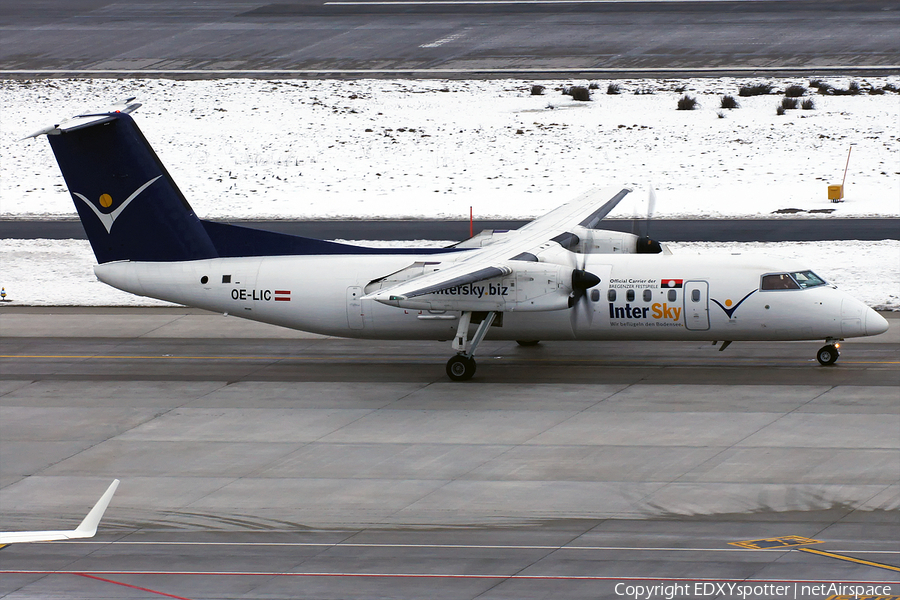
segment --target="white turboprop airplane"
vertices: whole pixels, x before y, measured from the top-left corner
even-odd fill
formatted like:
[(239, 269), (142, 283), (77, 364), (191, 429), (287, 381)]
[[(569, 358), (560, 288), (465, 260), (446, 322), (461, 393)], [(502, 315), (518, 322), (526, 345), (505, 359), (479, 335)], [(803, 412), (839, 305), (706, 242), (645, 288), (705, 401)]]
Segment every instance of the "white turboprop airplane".
[(129, 114), (139, 106), (129, 98), (106, 112), (79, 116), (32, 135), (47, 135), (97, 259), (96, 276), (106, 284), (132, 293), (296, 329), (333, 336), (375, 339), (454, 340), (446, 371), (451, 380), (469, 380), (475, 372), (474, 352), (482, 339), (515, 340), (526, 346), (540, 340), (653, 340), (724, 341), (720, 349), (737, 340), (826, 340), (816, 357), (825, 366), (837, 361), (839, 339), (880, 334), (889, 328), (885, 319), (796, 261), (737, 256), (677, 256), (647, 237), (597, 229), (599, 222), (632, 190), (616, 188), (589, 192), (515, 231), (485, 232), (452, 247), (440, 249), (375, 249), (310, 239), (199, 220)]
[(0, 532), (0, 545), (4, 545), (16, 543), (53, 541), (74, 539), (89, 538), (94, 536), (104, 513), (110, 502), (119, 484), (119, 480), (115, 479), (97, 502), (81, 522), (76, 529), (67, 531), (33, 531), (11, 532)]

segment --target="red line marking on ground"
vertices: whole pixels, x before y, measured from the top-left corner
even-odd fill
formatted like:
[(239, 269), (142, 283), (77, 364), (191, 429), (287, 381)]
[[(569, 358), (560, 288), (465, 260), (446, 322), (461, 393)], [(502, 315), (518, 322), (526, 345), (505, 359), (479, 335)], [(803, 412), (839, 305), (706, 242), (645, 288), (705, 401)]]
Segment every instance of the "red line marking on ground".
[(179, 600), (190, 600), (190, 599), (180, 596), (154, 590), (147, 588), (126, 583), (109, 579), (86, 573), (75, 573), (78, 575), (83, 577), (101, 581), (129, 588)]

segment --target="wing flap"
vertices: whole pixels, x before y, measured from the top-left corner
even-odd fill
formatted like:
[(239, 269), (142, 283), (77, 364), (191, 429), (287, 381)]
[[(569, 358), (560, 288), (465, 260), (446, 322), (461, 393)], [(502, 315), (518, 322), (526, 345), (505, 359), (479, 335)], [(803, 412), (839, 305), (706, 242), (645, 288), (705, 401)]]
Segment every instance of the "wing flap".
[(503, 276), (511, 274), (512, 270), (507, 267), (502, 268), (496, 267), (485, 267), (472, 272), (455, 277), (405, 293), (404, 296), (410, 298), (428, 294), (445, 289), (456, 287)]
[(466, 285), (511, 274), (513, 269), (505, 265), (487, 265), (480, 261), (476, 263), (462, 262), (434, 272), (416, 277), (410, 280), (366, 296), (364, 299), (373, 299), (386, 303), (394, 303), (403, 300), (433, 293), (439, 291)]

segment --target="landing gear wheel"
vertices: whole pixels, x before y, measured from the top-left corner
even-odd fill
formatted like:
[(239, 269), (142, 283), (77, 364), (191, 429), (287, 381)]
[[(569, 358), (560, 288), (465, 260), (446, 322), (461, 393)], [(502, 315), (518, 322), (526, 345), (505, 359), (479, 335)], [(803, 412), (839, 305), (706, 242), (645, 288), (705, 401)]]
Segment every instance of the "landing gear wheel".
[(475, 373), (476, 369), (476, 363), (474, 359), (461, 355), (456, 355), (447, 362), (446, 368), (446, 372), (449, 378), (454, 381), (465, 381), (471, 379)]
[(835, 345), (826, 345), (818, 350), (816, 357), (819, 363), (824, 366), (829, 366), (834, 364), (837, 360), (839, 356), (839, 351)]
[(519, 346), (526, 347), (530, 347), (538, 345), (541, 342), (538, 340), (516, 340), (516, 342)]

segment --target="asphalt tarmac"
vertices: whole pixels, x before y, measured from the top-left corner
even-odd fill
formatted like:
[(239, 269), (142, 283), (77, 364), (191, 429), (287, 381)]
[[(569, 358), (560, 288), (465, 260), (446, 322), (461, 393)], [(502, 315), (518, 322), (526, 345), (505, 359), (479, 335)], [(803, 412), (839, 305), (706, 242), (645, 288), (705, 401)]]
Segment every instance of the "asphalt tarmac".
[(716, 75), (751, 75), (896, 74), (900, 68), (900, 50), (896, 33), (900, 28), (900, 10), (895, 2), (883, 0), (781, 1), (561, 1), (557, 0), (440, 2), (431, 0), (342, 2), (322, 1), (269, 2), (251, 1), (216, 2), (73, 0), (5, 0), (0, 11), (0, 76), (143, 76), (226, 77), (315, 76), (558, 77), (562, 74), (606, 77)]
[(690, 343), (545, 343), (528, 349), (509, 343), (483, 342), (475, 380), (450, 383), (443, 374), (449, 343), (364, 342), (314, 336), (189, 309), (1, 308), (0, 393), (0, 530), (73, 528), (114, 477), (122, 482), (95, 539), (82, 542), (13, 545), (0, 550), (0, 598), (618, 598), (634, 585), (681, 585), (672, 598), (736, 597), (694, 586), (724, 582), (747, 586), (747, 598), (827, 598), (823, 585), (889, 585), (876, 593), (900, 595), (900, 319), (889, 312), (890, 330), (882, 336), (846, 341), (838, 365), (820, 368), (813, 356), (820, 343), (735, 343), (722, 353), (710, 345)]

